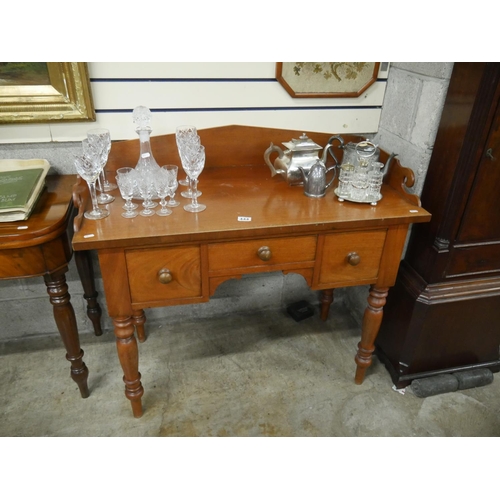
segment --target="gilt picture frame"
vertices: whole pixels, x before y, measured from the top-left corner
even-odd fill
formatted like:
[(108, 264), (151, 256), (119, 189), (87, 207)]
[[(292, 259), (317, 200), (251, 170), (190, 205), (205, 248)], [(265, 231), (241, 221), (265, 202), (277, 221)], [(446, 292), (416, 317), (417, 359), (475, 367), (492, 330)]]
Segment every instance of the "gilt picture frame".
[(380, 62), (277, 62), (276, 67), (276, 77), (278, 81), (291, 96), (297, 98), (328, 98), (337, 97), (341, 98), (358, 97), (364, 93), (372, 84), (376, 82), (380, 66)]
[[(20, 124), (83, 121), (95, 121), (96, 117), (94, 108), (87, 63), (83, 62), (49, 62), (45, 63), (0, 63), (0, 124)], [(40, 71), (40, 65), (45, 65)]]

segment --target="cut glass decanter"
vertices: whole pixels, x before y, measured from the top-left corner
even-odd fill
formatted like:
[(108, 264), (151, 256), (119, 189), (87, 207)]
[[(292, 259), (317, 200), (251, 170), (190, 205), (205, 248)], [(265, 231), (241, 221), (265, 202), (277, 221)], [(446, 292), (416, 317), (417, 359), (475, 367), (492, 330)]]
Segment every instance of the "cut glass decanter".
[(140, 154), (138, 162), (135, 168), (140, 174), (152, 174), (159, 170), (160, 168), (152, 153), (150, 139), (151, 132), (152, 130), (150, 126), (152, 112), (146, 106), (137, 106), (133, 112), (133, 121), (137, 126), (136, 131), (139, 136), (140, 144)]

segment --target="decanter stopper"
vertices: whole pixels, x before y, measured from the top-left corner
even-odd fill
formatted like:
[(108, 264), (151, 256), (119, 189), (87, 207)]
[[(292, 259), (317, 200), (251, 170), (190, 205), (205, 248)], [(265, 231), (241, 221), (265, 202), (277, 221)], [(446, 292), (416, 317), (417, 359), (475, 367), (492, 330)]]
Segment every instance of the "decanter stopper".
[(152, 116), (151, 112), (148, 107), (142, 106), (137, 106), (133, 112), (133, 121), (137, 126), (137, 131), (143, 130), (147, 130), (151, 131), (150, 123), (151, 121), (151, 116)]
[(136, 132), (138, 133), (140, 142), (140, 153), (139, 160), (135, 168), (138, 172), (145, 173), (152, 173), (160, 168), (152, 153), (150, 139), (150, 135), (152, 130), (150, 126), (151, 118), (152, 115), (150, 110), (144, 106), (137, 106), (133, 112), (133, 122), (137, 125)]

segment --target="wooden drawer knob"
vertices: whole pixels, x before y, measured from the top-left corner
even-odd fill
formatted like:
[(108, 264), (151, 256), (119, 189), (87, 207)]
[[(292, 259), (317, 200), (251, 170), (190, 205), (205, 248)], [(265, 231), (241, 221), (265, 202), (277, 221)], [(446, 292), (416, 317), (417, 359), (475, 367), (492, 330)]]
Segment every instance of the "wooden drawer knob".
[(165, 268), (162, 268), (162, 269), (158, 271), (158, 278), (161, 284), (166, 284), (170, 283), (173, 279), (172, 275), (169, 269)]
[(355, 266), (359, 264), (361, 260), (360, 255), (355, 252), (350, 252), (347, 256), (347, 261), (350, 265)]
[(268, 261), (271, 259), (272, 255), (271, 249), (267, 246), (263, 246), (258, 249), (257, 254), (259, 258), (263, 261)]

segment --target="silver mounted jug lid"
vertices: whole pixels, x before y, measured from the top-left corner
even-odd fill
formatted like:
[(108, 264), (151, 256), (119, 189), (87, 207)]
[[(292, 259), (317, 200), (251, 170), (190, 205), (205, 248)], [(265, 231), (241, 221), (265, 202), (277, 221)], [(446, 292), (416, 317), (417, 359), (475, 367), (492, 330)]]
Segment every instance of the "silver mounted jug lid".
[(317, 144), (313, 141), (304, 133), (297, 139), (292, 139), (291, 141), (282, 143), (285, 147), (291, 151), (309, 151), (320, 150), (323, 148)]
[(355, 148), (356, 152), (360, 157), (364, 158), (368, 158), (372, 156), (376, 153), (377, 149), (377, 146), (371, 142), (367, 141), (362, 141), (357, 144)]

